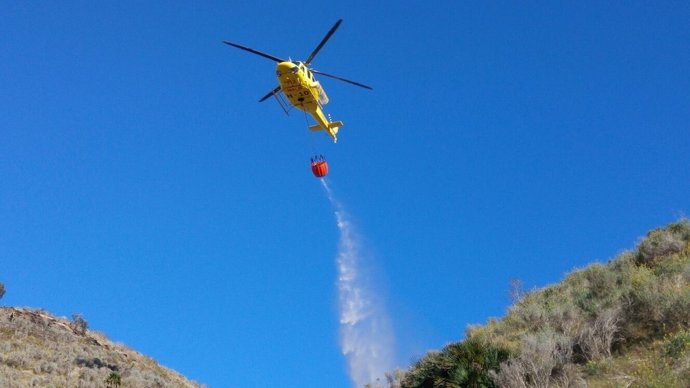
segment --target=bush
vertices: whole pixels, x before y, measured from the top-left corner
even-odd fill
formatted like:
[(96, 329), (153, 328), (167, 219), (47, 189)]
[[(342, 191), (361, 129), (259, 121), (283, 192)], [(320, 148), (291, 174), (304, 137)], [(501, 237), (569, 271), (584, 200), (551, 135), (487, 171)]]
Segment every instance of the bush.
[(620, 308), (612, 308), (603, 311), (595, 320), (593, 324), (584, 326), (575, 338), (575, 344), (581, 356), (587, 361), (599, 361), (611, 357), (611, 350), (614, 338), (619, 329), (618, 325), (620, 320), (621, 312)]
[(495, 386), (489, 372), (498, 370), (500, 364), (508, 358), (508, 351), (489, 344), (483, 341), (475, 339), (468, 339), (463, 342), (452, 344), (444, 348), (442, 352), (432, 353), (411, 368), (402, 380), (400, 386), (404, 388), (428, 388), (441, 386), (446, 387), (490, 388)]
[(121, 386), (121, 376), (116, 372), (111, 372), (109, 376), (105, 379), (106, 387), (111, 388), (116, 388)]
[(81, 314), (72, 314), (72, 319), (70, 323), (70, 327), (76, 335), (85, 335), (86, 331), (88, 327), (88, 324)]
[(0, 298), (1, 300), (5, 293), (5, 287), (3, 283), (1, 281), (0, 283)]
[[(624, 318), (621, 326), (625, 338), (629, 341), (648, 340), (661, 337), (665, 333), (671, 330), (686, 328), (690, 325), (690, 285), (681, 274), (665, 273), (659, 276), (655, 275), (655, 270), (645, 266), (641, 266), (631, 269), (626, 275), (631, 287), (625, 298), (626, 302), (624, 306)], [(686, 262), (690, 258), (685, 257)]]
[(536, 291), (526, 294), (520, 302), (509, 309), (509, 313), (503, 322), (503, 329), (510, 332), (516, 332), (521, 334), (525, 332), (537, 332), (541, 330), (553, 330), (563, 332), (569, 334), (573, 334), (574, 329), (581, 318), (581, 314), (578, 308), (572, 303), (572, 299), (568, 298), (562, 287), (556, 286)]
[(684, 355), (687, 350), (690, 349), (690, 332), (686, 331), (683, 331), (669, 337), (667, 343), (664, 347), (664, 353), (669, 356), (674, 358), (678, 358)]
[(500, 388), (523, 388), (572, 387), (582, 385), (583, 381), (576, 367), (570, 364), (572, 353), (572, 342), (569, 337), (550, 331), (544, 331), (534, 334), (527, 334), (523, 339), (522, 347), (518, 356), (500, 365), (500, 371), (493, 376), (496, 383)]
[(675, 224), (672, 224), (665, 228), (659, 228), (648, 233), (638, 246), (636, 258), (636, 263), (640, 265), (651, 265), (659, 257), (667, 256), (671, 254), (680, 252), (690, 241), (690, 221), (685, 219)]
[(687, 264), (684, 269), (682, 275), (685, 281), (685, 282), (690, 283), (690, 263), (687, 263)]

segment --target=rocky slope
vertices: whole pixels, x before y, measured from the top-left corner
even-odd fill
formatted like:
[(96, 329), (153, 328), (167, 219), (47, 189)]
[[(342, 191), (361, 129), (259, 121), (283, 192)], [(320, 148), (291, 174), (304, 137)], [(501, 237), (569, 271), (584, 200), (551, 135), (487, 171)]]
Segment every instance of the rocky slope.
[(44, 311), (24, 308), (0, 307), (0, 387), (6, 388), (25, 387), (77, 387), (81, 388), (100, 387), (175, 387), (194, 388), (203, 386), (188, 380), (176, 372), (162, 366), (152, 359), (121, 345), (114, 344), (103, 335), (93, 331), (86, 330), (85, 323), (78, 318), (70, 320), (55, 317)]

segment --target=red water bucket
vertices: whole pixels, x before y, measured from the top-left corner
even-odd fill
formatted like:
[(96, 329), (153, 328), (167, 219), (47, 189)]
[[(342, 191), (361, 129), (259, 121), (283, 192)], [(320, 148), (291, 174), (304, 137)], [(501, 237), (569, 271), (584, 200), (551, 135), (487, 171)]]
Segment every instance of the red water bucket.
[(313, 173), (315, 177), (320, 178), (322, 178), (327, 175), (328, 171), (328, 165), (326, 161), (324, 160), (320, 160), (311, 163), (311, 168)]

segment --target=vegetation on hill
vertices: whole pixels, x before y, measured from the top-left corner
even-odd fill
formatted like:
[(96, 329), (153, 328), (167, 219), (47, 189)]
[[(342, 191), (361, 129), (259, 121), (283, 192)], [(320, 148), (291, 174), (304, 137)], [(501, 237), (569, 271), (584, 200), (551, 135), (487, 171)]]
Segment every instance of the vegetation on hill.
[(34, 387), (77, 387), (81, 388), (102, 387), (120, 387), (153, 388), (172, 387), (197, 388), (203, 386), (189, 381), (179, 374), (158, 364), (153, 360), (123, 346), (112, 343), (102, 334), (87, 330), (88, 325), (81, 315), (74, 315), (70, 321), (52, 316), (44, 311), (22, 308), (0, 307), (0, 387), (7, 388)]
[(464, 341), (448, 345), (439, 352), (431, 352), (406, 371), (398, 371), (389, 377), (389, 386), (399, 388), (464, 387), (535, 388), (552, 387), (690, 387), (690, 221), (682, 221), (650, 232), (633, 251), (626, 251), (605, 264), (594, 264), (571, 273), (560, 283), (523, 294), (502, 319), (490, 319), (487, 324), (468, 327)]

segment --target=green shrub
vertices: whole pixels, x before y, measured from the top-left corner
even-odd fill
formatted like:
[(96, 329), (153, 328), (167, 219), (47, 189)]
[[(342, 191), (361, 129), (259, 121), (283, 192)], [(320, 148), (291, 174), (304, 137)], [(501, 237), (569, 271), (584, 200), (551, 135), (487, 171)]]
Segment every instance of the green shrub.
[(507, 350), (493, 346), (482, 341), (474, 339), (468, 339), (462, 342), (448, 345), (440, 352), (431, 353), (411, 368), (402, 380), (401, 387), (407, 388), (457, 387), (480, 388), (491, 388), (496, 386), (490, 376), (490, 371), (498, 370), (500, 363), (506, 360), (509, 354)]
[(690, 326), (690, 284), (680, 272), (684, 265), (690, 261), (690, 257), (680, 255), (676, 257), (667, 257), (669, 264), (662, 261), (656, 261), (656, 269), (645, 266), (637, 266), (629, 269), (625, 275), (626, 281), (630, 283), (630, 289), (624, 300), (625, 311), (624, 315), (623, 332), (626, 339), (633, 342), (658, 338), (670, 330), (675, 330)]
[(116, 372), (111, 372), (109, 376), (105, 379), (106, 387), (111, 388), (115, 388), (120, 387), (122, 383), (120, 374)]
[(664, 347), (664, 353), (669, 356), (674, 358), (678, 358), (684, 355), (687, 350), (690, 349), (690, 331), (682, 331), (668, 337), (666, 345)]
[(637, 264), (644, 265), (653, 265), (655, 259), (679, 252), (687, 245), (690, 240), (690, 221), (684, 219), (677, 223), (672, 224), (665, 228), (660, 228), (649, 232), (645, 238), (638, 244), (636, 259)]
[(614, 370), (613, 363), (611, 359), (605, 359), (598, 361), (588, 361), (584, 366), (584, 371), (587, 375), (592, 376), (602, 376), (607, 374)]
[(620, 274), (608, 266), (598, 263), (596, 263), (584, 269), (572, 274), (569, 284), (571, 285), (570, 292), (574, 304), (591, 316), (596, 315), (601, 310), (618, 304), (622, 292)]

